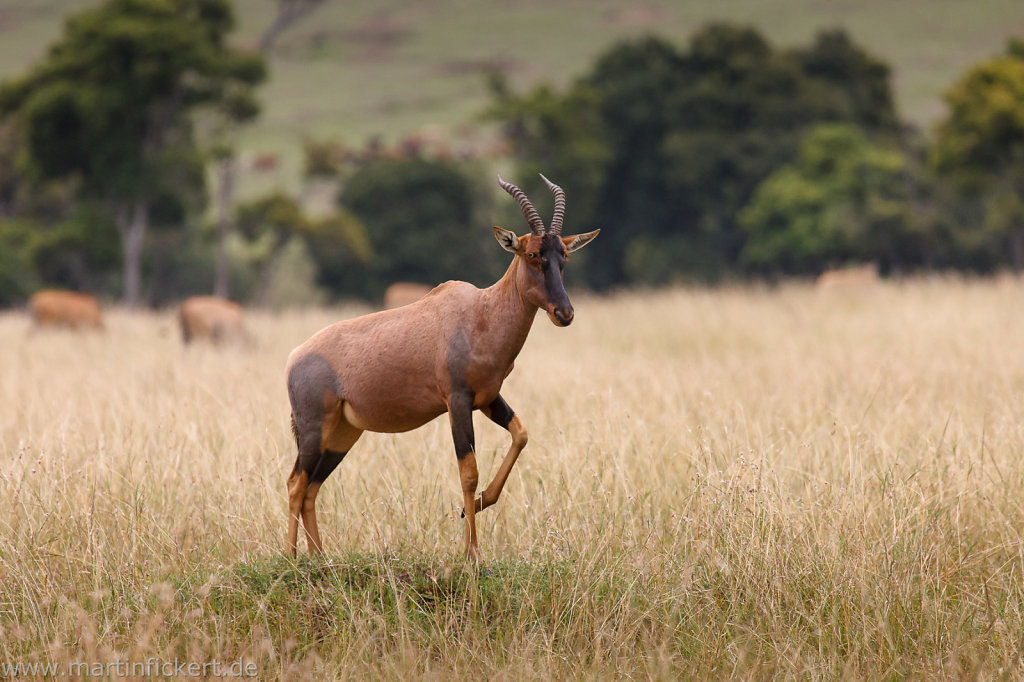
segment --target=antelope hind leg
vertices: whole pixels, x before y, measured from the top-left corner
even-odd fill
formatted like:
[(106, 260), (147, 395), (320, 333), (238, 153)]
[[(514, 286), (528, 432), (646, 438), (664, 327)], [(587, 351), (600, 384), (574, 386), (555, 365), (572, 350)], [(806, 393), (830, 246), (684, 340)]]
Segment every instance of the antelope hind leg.
[(296, 461), (295, 467), (288, 479), (287, 486), (289, 498), (288, 535), (288, 550), (294, 558), (297, 554), (297, 540), (299, 519), (302, 512), (304, 498), (308, 485), (308, 474), (301, 467), (301, 454)]
[[(303, 526), (305, 530), (310, 553), (323, 554), (322, 545), (317, 523), (315, 504), (316, 498), (323, 483), (341, 462), (363, 432), (350, 425), (342, 416), (338, 416), (332, 433), (323, 438), (325, 449), (316, 465), (309, 474), (309, 483), (306, 490), (301, 511)], [(338, 413), (341, 414), (341, 403), (339, 402)]]

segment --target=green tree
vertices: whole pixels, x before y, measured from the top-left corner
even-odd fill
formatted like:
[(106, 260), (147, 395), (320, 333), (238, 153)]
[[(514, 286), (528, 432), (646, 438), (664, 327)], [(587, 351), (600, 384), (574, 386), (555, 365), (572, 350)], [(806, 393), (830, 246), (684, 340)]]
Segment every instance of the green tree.
[(35, 179), (23, 172), (25, 144), (23, 135), (18, 134), (18, 127), (12, 118), (0, 124), (0, 244), (0, 304), (11, 304), (23, 299), (33, 290), (43, 285), (98, 292), (106, 283), (106, 276), (118, 262), (117, 233), (108, 215), (85, 202), (76, 202), (71, 181)]
[(932, 158), (936, 170), (966, 195), (978, 197), (984, 208), (986, 232), (1005, 246), (1015, 271), (1024, 270), (1024, 172), (1024, 41), (1011, 41), (1004, 55), (978, 63), (955, 83), (945, 96), (950, 114), (938, 127)]
[(333, 214), (314, 222), (307, 240), (307, 247), (317, 269), (316, 283), (336, 297), (366, 296), (369, 292), (367, 288), (368, 268), (373, 259), (373, 253), (368, 234), (362, 222), (347, 210), (340, 209)]
[(229, 266), (226, 248), (226, 241), (233, 227), (234, 206), (238, 172), (237, 143), (240, 128), (258, 115), (260, 108), (254, 93), (254, 86), (264, 78), (262, 64), (253, 63), (253, 72), (230, 88), (218, 106), (212, 110), (210, 132), (209, 153), (215, 163), (216, 190), (215, 197), (215, 228), (214, 295), (229, 298)]
[(813, 129), (804, 140), (796, 163), (778, 169), (762, 182), (740, 216), (740, 223), (749, 235), (742, 253), (743, 261), (757, 271), (808, 274), (849, 261), (880, 261), (885, 265), (901, 264), (907, 256), (907, 242), (914, 239), (914, 224), (910, 208), (911, 185), (907, 177), (907, 164), (899, 152), (872, 144), (860, 130), (848, 124), (826, 124)]
[(137, 306), (141, 293), (141, 262), (146, 236), (154, 211), (163, 198), (202, 187), (180, 185), (195, 179), (196, 158), (191, 113), (205, 107), (230, 107), (237, 86), (255, 83), (263, 76), (261, 58), (239, 52), (227, 46), (226, 37), (234, 23), (228, 0), (108, 0), (101, 5), (72, 16), (66, 23), (64, 33), (34, 70), (0, 88), (0, 113), (17, 116), (25, 129), (31, 169), (38, 177), (74, 177), (81, 198), (108, 207), (120, 236), (123, 261), (123, 295), (126, 305)]
[(617, 44), (599, 57), (591, 70), (562, 95), (541, 88), (518, 98), (496, 89), (496, 110), (520, 160), (542, 158), (552, 167), (575, 170), (579, 180), (564, 179), (588, 228), (609, 226), (606, 247), (590, 253), (589, 283), (600, 288), (635, 280), (656, 284), (684, 277), (713, 280), (737, 266), (747, 235), (738, 223), (738, 213), (764, 178), (796, 157), (802, 136), (821, 122), (849, 122), (880, 138), (898, 138), (900, 131), (890, 92), (887, 67), (856, 46), (840, 31), (823, 32), (809, 49), (784, 51), (773, 48), (756, 29), (715, 23), (696, 33), (685, 50), (655, 36)]
[(346, 184), (339, 199), (341, 206), (350, 211), (366, 228), (373, 257), (369, 264), (365, 294), (380, 297), (387, 285), (395, 281), (408, 280), (434, 284), (450, 279), (466, 280), (479, 285), (489, 285), (500, 275), (502, 259), (482, 210), (488, 195), (457, 166), (449, 162), (410, 159), (374, 162), (360, 168)]
[(15, 205), (20, 184), (20, 179), (17, 172), (17, 163), (19, 154), (21, 150), (21, 139), (13, 120), (7, 121), (0, 121), (0, 219), (11, 217), (15, 214)]
[(324, 218), (311, 218), (296, 200), (279, 191), (239, 206), (237, 218), (239, 233), (255, 247), (254, 265), (260, 270), (254, 299), (258, 304), (266, 306), (280, 259), (290, 243), (298, 242), (303, 245), (317, 267), (316, 282), (336, 294), (365, 295), (366, 263), (371, 259), (371, 249), (368, 236), (361, 222), (345, 210), (340, 210)]
[(504, 78), (496, 74), (490, 81), (493, 103), (484, 116), (502, 121), (507, 133), (516, 143), (515, 153), (519, 163), (519, 174), (525, 179), (522, 188), (544, 215), (549, 215), (554, 203), (550, 192), (537, 175), (543, 173), (563, 187), (572, 201), (573, 211), (567, 218), (582, 225), (590, 224), (595, 218), (598, 188), (602, 185), (612, 153), (604, 120), (601, 115), (597, 93), (593, 88), (579, 86), (562, 95), (545, 84), (522, 96), (516, 96), (511, 93)]
[[(237, 150), (239, 133), (242, 126), (256, 118), (261, 110), (255, 95), (255, 87), (266, 78), (265, 62), (250, 58), (245, 66), (245, 75), (228, 83), (224, 95), (206, 118), (209, 153), (215, 163), (216, 190), (214, 199), (215, 217), (215, 250), (213, 294), (227, 299), (230, 294), (230, 265), (227, 254), (227, 240), (233, 228), (238, 170)], [(261, 53), (269, 52), (269, 47), (260, 42)]]
[(25, 299), (38, 284), (37, 275), (30, 258), (30, 246), (34, 233), (35, 225), (29, 221), (11, 220), (0, 220), (0, 306), (4, 307), (13, 305)]
[(852, 122), (867, 130), (897, 133), (902, 125), (897, 115), (889, 82), (890, 67), (853, 43), (844, 30), (835, 29), (820, 32), (810, 48), (793, 50), (792, 54), (800, 64), (804, 73), (819, 84), (819, 96), (830, 101), (828, 107), (838, 119)]
[(258, 304), (265, 305), (268, 299), (275, 268), (285, 248), (292, 239), (305, 239), (312, 229), (312, 222), (294, 199), (280, 192), (276, 192), (238, 207), (238, 230), (243, 237), (253, 242), (258, 241), (261, 247), (257, 265), (260, 271), (259, 282), (255, 299)]

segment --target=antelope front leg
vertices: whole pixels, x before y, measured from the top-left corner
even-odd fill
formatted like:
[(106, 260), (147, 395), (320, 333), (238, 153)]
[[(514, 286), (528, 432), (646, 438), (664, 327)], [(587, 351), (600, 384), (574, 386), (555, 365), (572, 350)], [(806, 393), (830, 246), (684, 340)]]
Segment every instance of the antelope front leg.
[(476, 535), (474, 498), (478, 482), (478, 472), (475, 455), (475, 439), (472, 420), (472, 395), (453, 394), (449, 403), (449, 414), (464, 499), (466, 524), (466, 558), (480, 559)]
[(519, 455), (528, 442), (528, 433), (522, 422), (500, 395), (482, 411), (493, 421), (509, 431), (512, 438), (512, 443), (493, 479), (474, 504), (475, 511), (482, 511), (496, 502), (511, 471)]

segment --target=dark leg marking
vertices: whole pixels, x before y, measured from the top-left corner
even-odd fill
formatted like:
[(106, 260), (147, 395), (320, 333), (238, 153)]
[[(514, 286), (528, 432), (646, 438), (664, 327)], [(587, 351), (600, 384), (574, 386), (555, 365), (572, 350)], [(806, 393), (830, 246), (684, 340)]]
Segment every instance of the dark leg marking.
[(461, 487), (463, 492), (464, 515), (466, 522), (466, 557), (479, 559), (475, 521), (475, 504), (474, 499), (478, 482), (478, 471), (476, 461), (472, 414), (473, 393), (454, 393), (449, 400), (449, 416), (458, 464)]
[(451, 394), (449, 400), (449, 410), (457, 459), (461, 459), (471, 452), (475, 452), (475, 444), (472, 420), (474, 393), (467, 380), (466, 373), (469, 361), (470, 351), (468, 336), (464, 329), (459, 329), (452, 336), (446, 354), (446, 361), (451, 387)]
[(460, 480), (463, 493), (466, 524), (466, 557), (479, 559), (476, 534), (474, 497), (478, 482), (478, 472), (475, 455), (475, 441), (472, 416), (475, 393), (468, 381), (467, 375), (470, 353), (470, 347), (468, 335), (464, 329), (458, 329), (453, 335), (447, 350), (446, 361), (451, 387), (448, 407), (454, 445), (458, 462)]
[(331, 396), (341, 399), (342, 387), (339, 379), (327, 360), (320, 355), (310, 354), (297, 361), (292, 367), (288, 377), (288, 392), (292, 410), (293, 429), (299, 454), (299, 466), (309, 474), (316, 468), (321, 458), (322, 436), (322, 429), (327, 407), (324, 399)]
[(292, 366), (287, 380), (289, 397), (296, 420), (301, 427), (308, 417), (323, 417), (324, 407), (323, 396), (329, 391), (339, 398), (343, 397), (341, 381), (325, 357), (315, 354), (308, 354), (300, 359)]
[(296, 553), (298, 522), (301, 516), (309, 534), (311, 548), (319, 552), (320, 544), (315, 521), (315, 494), (323, 481), (340, 462), (344, 454), (323, 450), (323, 431), (327, 410), (342, 397), (342, 388), (338, 377), (326, 359), (315, 353), (301, 358), (292, 366), (287, 379), (288, 392), (292, 410), (292, 430), (295, 437), (298, 453), (294, 469), (288, 480), (289, 500), (289, 517), (288, 544), (292, 555)]
[(326, 480), (329, 476), (346, 456), (347, 452), (338, 452), (330, 450), (325, 450), (314, 469), (309, 474), (311, 483), (321, 483)]
[(449, 402), (450, 419), (454, 444), (457, 458), (461, 460), (468, 454), (475, 452), (475, 437), (472, 416), (472, 406), (473, 398), (472, 394), (458, 393), (452, 395)]
[(490, 420), (507, 430), (509, 424), (515, 415), (515, 413), (505, 400), (499, 395), (484, 411)]

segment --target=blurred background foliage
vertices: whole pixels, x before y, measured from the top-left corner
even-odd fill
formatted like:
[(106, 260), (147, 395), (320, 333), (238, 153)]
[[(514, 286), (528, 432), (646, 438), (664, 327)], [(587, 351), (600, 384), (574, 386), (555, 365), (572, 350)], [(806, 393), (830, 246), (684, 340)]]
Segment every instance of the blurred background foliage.
[[(446, 63), (454, 80), (472, 77), (475, 107), (441, 126), (425, 118), (410, 128), (407, 109), (389, 118), (381, 103), (378, 131), (345, 138), (304, 128), (284, 154), (251, 142), (265, 110), (280, 113), (282, 80), (301, 61), (314, 70), (328, 44), (346, 48), (328, 56), (369, 72), (407, 40), (411, 28), (383, 10), (326, 37), (309, 27), (338, 8), (331, 0), (285, 0), (263, 5), (265, 25), (247, 41), (236, 37), (236, 8), (227, 0), (106, 0), (66, 3), (72, 10), (45, 53), (0, 83), (0, 305), (17, 305), (41, 285), (86, 290), (133, 305), (161, 305), (210, 290), (264, 307), (350, 298), (377, 300), (391, 282), (465, 279), (483, 287), (498, 278), (508, 262), (487, 228), (496, 223), (523, 233), (525, 220), (493, 181), (497, 171), (522, 187), (546, 217), (553, 204), (538, 172), (563, 185), (569, 197), (566, 233), (603, 228), (600, 246), (575, 255), (570, 284), (598, 289), (818, 274), (825, 269), (873, 261), (887, 274), (950, 268), (981, 273), (1024, 268), (1024, 40), (997, 41), (944, 86), (944, 104), (927, 127), (899, 112), (893, 67), (844, 28), (821, 28), (802, 44), (776, 46), (755, 23), (712, 21), (694, 25), (685, 38), (646, 30), (614, 40), (597, 31), (574, 72), (531, 80), (497, 51)], [(383, 81), (311, 94), (347, 104), (392, 91)], [(671, 25), (671, 11), (650, 4), (643, 26)], [(434, 80), (405, 97), (448, 98)]]

